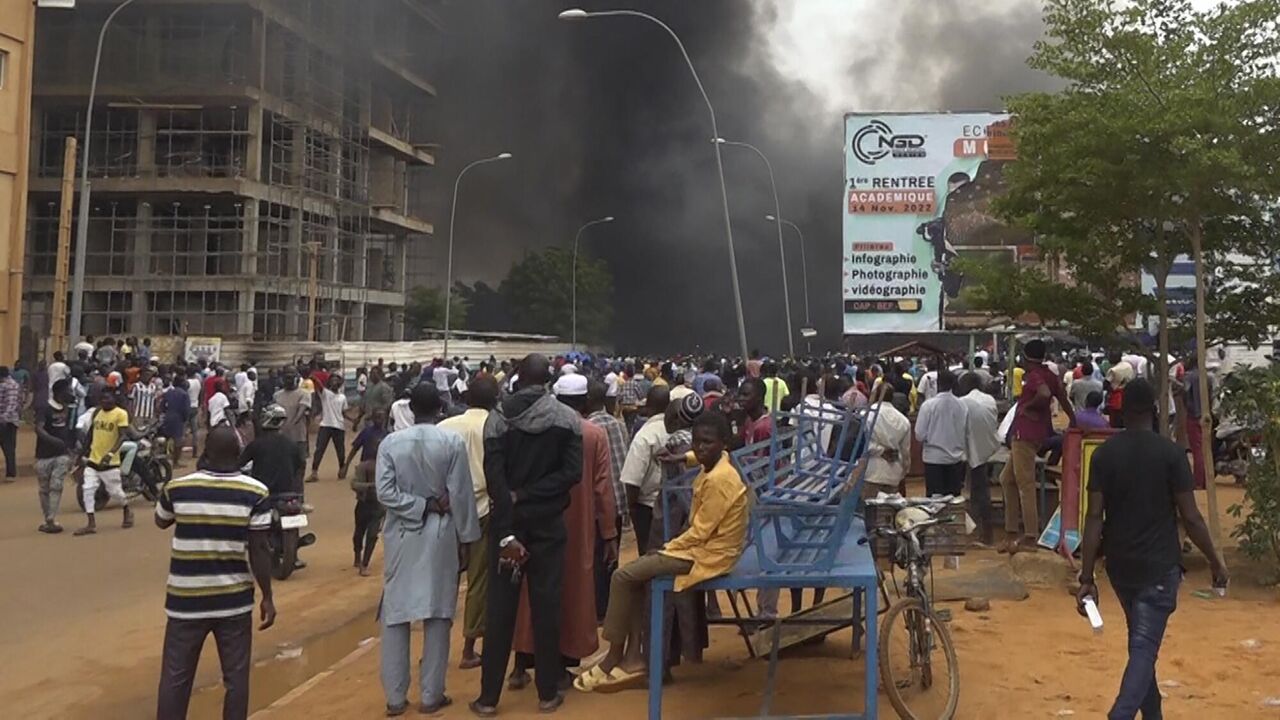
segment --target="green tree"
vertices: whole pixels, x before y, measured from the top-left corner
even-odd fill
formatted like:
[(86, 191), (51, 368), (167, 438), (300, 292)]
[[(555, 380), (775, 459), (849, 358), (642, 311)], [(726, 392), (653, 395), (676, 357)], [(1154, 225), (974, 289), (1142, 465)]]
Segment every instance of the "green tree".
[[(514, 265), (499, 290), (505, 299), (515, 329), (521, 332), (552, 334), (568, 340), (572, 335), (572, 298), (571, 285), (573, 253), (569, 250), (552, 246), (539, 252), (531, 252), (520, 262)], [(598, 343), (607, 340), (613, 315), (612, 296), (612, 277), (606, 262), (579, 253), (577, 272), (577, 335), (580, 344)]]
[[(1274, 159), (1280, 155), (1280, 88), (1275, 59), (1280, 53), (1280, 0), (1248, 0), (1197, 12), (1187, 0), (1046, 0), (1046, 40), (1037, 43), (1029, 65), (1066, 81), (1062, 92), (1025, 94), (1011, 100), (1019, 158), (1005, 174), (1011, 191), (996, 207), (1006, 218), (1035, 231), (1049, 267), (1062, 267), (1075, 284), (1053, 288), (1058, 278), (1035, 268), (999, 276), (979, 271), (974, 303), (1013, 316), (1030, 310), (1047, 320), (1062, 320), (1097, 335), (1116, 330), (1130, 313), (1149, 308), (1164, 316), (1164, 303), (1142, 298), (1134, 287), (1143, 266), (1155, 271), (1159, 296), (1173, 258), (1184, 252), (1193, 258), (1197, 276), (1195, 327), (1197, 357), (1204, 368), (1209, 312), (1224, 312), (1220, 326), (1234, 338), (1256, 343), (1278, 323), (1276, 296), (1258, 288), (1275, 284), (1274, 273), (1238, 260), (1239, 255), (1273, 261), (1280, 179)], [(1210, 523), (1218, 536), (1216, 495), (1209, 485)], [(1162, 322), (1160, 367), (1167, 355), (1169, 322)], [(1210, 277), (1216, 285), (1212, 298), (1205, 299)], [(1202, 396), (1208, 397), (1207, 376), (1201, 375)], [(1211, 433), (1205, 427), (1206, 457)]]
[(1264, 368), (1239, 369), (1228, 377), (1223, 387), (1222, 412), (1244, 427), (1260, 431), (1262, 443), (1251, 456), (1246, 480), (1245, 503), (1233, 505), (1228, 510), (1235, 518), (1244, 518), (1232, 533), (1246, 554), (1256, 559), (1267, 559), (1280, 570), (1280, 364), (1273, 364)]
[[(445, 316), (445, 304), (442, 290), (436, 287), (416, 286), (407, 293), (404, 316), (406, 338), (420, 338), (426, 328), (443, 328)], [(450, 315), (451, 330), (466, 328), (467, 302), (455, 288), (451, 302)]]

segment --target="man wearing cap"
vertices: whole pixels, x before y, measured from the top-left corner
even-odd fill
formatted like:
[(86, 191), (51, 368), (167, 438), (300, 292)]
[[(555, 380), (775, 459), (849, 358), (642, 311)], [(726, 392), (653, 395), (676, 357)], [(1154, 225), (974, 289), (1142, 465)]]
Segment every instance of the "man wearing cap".
[(1044, 365), (1046, 347), (1042, 340), (1031, 340), (1024, 348), (1025, 373), (1010, 433), (1010, 458), (1000, 477), (1004, 500), (1006, 541), (998, 550), (1009, 553), (1036, 549), (1036, 539), (1040, 532), (1036, 492), (1036, 455), (1044, 441), (1052, 434), (1052, 400), (1056, 398), (1069, 419), (1074, 421), (1074, 410), (1059, 376)]
[(582, 478), (583, 445), (581, 416), (546, 392), (552, 373), (547, 357), (533, 354), (520, 362), (516, 391), (502, 403), (503, 417), (485, 428), (485, 472), (490, 503), (490, 576), (480, 696), (469, 706), (477, 716), (495, 716), (512, 648), (520, 588), (527, 583), (533, 625), (535, 665), (540, 712), (553, 712), (564, 702), (558, 686), (565, 672), (560, 652), (560, 606), (567, 535), (564, 514), (570, 503), (570, 493)]
[[(614, 493), (611, 480), (609, 442), (603, 429), (583, 419), (581, 423), (583, 456), (581, 479), (570, 491), (570, 505), (563, 515), (568, 538), (565, 545), (563, 581), (561, 586), (559, 652), (567, 666), (595, 653), (598, 648), (595, 579), (595, 559), (597, 542), (604, 544), (603, 562), (614, 565), (618, 556), (618, 527)], [(527, 686), (530, 679), (527, 670), (534, 665), (534, 633), (527, 591), (523, 592), (518, 613), (514, 646), (517, 652), (515, 667), (507, 685), (515, 690)], [(574, 373), (562, 375), (552, 387), (558, 401), (574, 410), (580, 417), (587, 415), (590, 382), (584, 375)], [(569, 677), (561, 675), (561, 688), (567, 690)]]

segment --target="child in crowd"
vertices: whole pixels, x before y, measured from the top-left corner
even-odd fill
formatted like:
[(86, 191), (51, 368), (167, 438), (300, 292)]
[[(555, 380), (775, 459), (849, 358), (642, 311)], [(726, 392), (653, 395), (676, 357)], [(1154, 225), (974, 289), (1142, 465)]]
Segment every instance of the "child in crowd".
[[(375, 482), (375, 469), (378, 447), (387, 434), (385, 413), (380, 410), (375, 410), (353, 442), (351, 452), (348, 456), (348, 463), (356, 457), (356, 451), (360, 450), (360, 460), (350, 484), (356, 496), (354, 515), (355, 526), (353, 536), (354, 565), (362, 577), (369, 576), (369, 566), (378, 538), (385, 512), (376, 495)], [(341, 475), (345, 477), (347, 470), (345, 466), (341, 469)]]

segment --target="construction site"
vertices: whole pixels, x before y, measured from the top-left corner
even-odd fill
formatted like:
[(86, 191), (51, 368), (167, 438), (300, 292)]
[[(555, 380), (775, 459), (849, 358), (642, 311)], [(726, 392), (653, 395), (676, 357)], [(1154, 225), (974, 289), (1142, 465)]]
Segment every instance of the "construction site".
[[(428, 175), (435, 163), (433, 67), (439, 48), (438, 0), (247, 0), (224, 2), (138, 0), (113, 19), (104, 41), (87, 162), (92, 188), (82, 320), (84, 334), (154, 336), (208, 335), (251, 341), (308, 340), (323, 342), (403, 340), (406, 267), (427, 259), (434, 226), (427, 217)], [(65, 146), (69, 136), (82, 142), (97, 35), (116, 3), (81, 0), (75, 12), (42, 11), (38, 13), (23, 325), (36, 343), (66, 327), (65, 265), (74, 266), (74, 252), (58, 252)]]

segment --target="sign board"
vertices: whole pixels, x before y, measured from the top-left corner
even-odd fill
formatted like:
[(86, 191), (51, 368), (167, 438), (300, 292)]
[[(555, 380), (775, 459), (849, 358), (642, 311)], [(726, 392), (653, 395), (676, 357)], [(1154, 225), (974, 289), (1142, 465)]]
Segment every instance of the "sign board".
[(958, 194), (983, 195), (981, 178), (996, 176), (989, 185), (998, 185), (999, 168), (1016, 156), (1008, 133), (1009, 115), (1002, 113), (926, 113), (922, 114), (850, 114), (845, 116), (845, 189), (843, 213), (843, 267), (842, 296), (845, 334), (928, 332), (941, 330), (946, 297), (958, 297), (962, 278), (949, 265), (958, 256), (955, 222), (944, 216), (949, 201)]
[(221, 360), (222, 338), (211, 336), (187, 336), (184, 342), (184, 358), (187, 363), (193, 363), (202, 360), (208, 362)]

